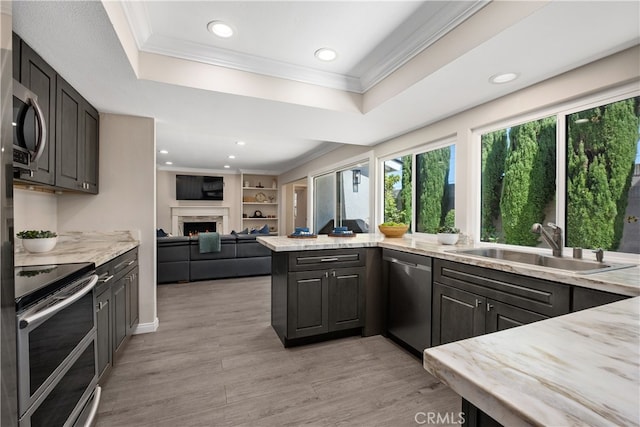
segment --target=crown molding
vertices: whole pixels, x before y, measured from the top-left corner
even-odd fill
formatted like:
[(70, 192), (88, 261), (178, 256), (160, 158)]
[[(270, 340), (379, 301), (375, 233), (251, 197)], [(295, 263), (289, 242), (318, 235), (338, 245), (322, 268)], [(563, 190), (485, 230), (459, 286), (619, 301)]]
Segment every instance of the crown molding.
[(120, 1), (124, 13), (129, 24), (130, 30), (133, 35), (139, 50), (141, 49), (153, 33), (147, 9), (144, 1)]

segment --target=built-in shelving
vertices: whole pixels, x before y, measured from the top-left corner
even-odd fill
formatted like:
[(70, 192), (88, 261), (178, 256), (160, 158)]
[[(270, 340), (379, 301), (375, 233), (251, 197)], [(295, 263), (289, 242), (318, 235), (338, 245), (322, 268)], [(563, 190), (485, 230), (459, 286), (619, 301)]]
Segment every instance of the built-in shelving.
[(260, 229), (266, 224), (269, 228), (270, 234), (278, 234), (278, 208), (279, 204), (278, 197), (277, 177), (272, 175), (242, 174), (241, 179), (242, 188), (241, 201), (242, 229)]

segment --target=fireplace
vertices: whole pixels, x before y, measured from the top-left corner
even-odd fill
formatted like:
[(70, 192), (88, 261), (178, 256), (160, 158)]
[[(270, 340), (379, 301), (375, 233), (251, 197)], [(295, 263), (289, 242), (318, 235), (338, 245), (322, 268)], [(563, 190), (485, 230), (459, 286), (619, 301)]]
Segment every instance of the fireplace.
[(183, 222), (183, 232), (184, 236), (196, 235), (201, 232), (216, 232), (216, 222)]
[(209, 232), (214, 230), (222, 234), (227, 234), (230, 232), (229, 225), (229, 216), (230, 208), (222, 206), (171, 206), (172, 230), (173, 236), (179, 236), (183, 235), (188, 236), (188, 224), (199, 223), (214, 223), (216, 227), (208, 226)]

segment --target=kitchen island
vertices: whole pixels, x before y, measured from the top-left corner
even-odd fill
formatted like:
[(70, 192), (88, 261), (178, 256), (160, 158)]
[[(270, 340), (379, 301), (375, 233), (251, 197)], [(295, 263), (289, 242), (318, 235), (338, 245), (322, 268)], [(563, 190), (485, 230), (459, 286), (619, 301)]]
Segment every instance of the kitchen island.
[(545, 425), (568, 426), (639, 425), (640, 419), (640, 298), (636, 297), (499, 332), (426, 349), (423, 360), (424, 368), (478, 408), (505, 426)]

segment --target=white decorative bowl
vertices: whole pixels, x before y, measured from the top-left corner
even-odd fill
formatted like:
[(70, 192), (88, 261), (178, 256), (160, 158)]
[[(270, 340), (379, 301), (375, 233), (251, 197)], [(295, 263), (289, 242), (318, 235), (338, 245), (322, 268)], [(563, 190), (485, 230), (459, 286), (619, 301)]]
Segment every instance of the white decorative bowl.
[(437, 239), (438, 243), (448, 245), (454, 245), (458, 242), (459, 238), (459, 233), (451, 234), (453, 233), (437, 233)]
[(29, 252), (34, 253), (41, 253), (51, 251), (56, 245), (57, 241), (57, 237), (52, 237), (50, 238), (22, 239), (22, 244), (25, 249)]

